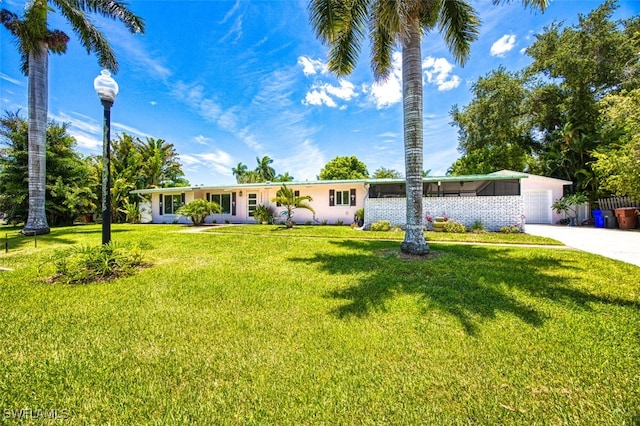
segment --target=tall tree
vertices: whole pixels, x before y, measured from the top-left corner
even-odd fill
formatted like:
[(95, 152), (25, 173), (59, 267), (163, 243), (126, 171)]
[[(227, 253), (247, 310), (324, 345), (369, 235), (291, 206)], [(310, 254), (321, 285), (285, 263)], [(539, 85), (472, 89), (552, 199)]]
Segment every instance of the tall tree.
[(504, 169), (531, 172), (535, 145), (532, 133), (532, 126), (524, 106), (528, 95), (523, 78), (518, 74), (509, 72), (502, 67), (477, 80), (472, 87), (473, 100), (461, 109), (454, 105), (451, 112), (453, 122), (458, 128), (458, 149), (463, 155), (448, 171), (453, 175), (476, 174), (489, 173)]
[(144, 24), (141, 18), (129, 11), (125, 4), (117, 0), (36, 0), (28, 2), (22, 17), (6, 9), (0, 10), (0, 21), (16, 39), (22, 59), (22, 72), (28, 76), (28, 100), (29, 146), (28, 150), (29, 190), (29, 212), (24, 232), (43, 234), (50, 232), (45, 211), (46, 171), (46, 141), (48, 102), (48, 53), (65, 54), (69, 37), (61, 31), (48, 29), (48, 14), (53, 10), (50, 5), (54, 6), (69, 23), (88, 53), (97, 52), (99, 65), (116, 73), (118, 66), (114, 53), (104, 36), (89, 19), (85, 12), (94, 13), (121, 21), (130, 32), (135, 33), (144, 31)]
[(271, 165), (274, 160), (267, 156), (261, 157), (263, 158), (256, 157), (257, 165), (255, 172), (260, 176), (261, 176), (264, 181), (273, 181), (276, 175), (275, 169)]
[(318, 177), (321, 180), (337, 180), (360, 179), (365, 179), (369, 177), (369, 173), (366, 165), (355, 156), (338, 156), (331, 160), (322, 168)]
[[(319, 38), (330, 46), (328, 67), (331, 71), (340, 75), (350, 74), (356, 65), (360, 49), (368, 27), (372, 48), (371, 64), (375, 79), (384, 80), (391, 72), (393, 47), (398, 43), (402, 49), (403, 106), (405, 154), (407, 219), (405, 235), (401, 248), (404, 253), (424, 255), (430, 251), (423, 234), (422, 204), (423, 186), (422, 174), (423, 166), (423, 109), (421, 40), (423, 34), (437, 27), (457, 61), (464, 64), (470, 52), (470, 45), (477, 37), (480, 23), (474, 8), (466, 0), (310, 0), (311, 22)], [(548, 0), (522, 0), (526, 6), (546, 7)]]
[(540, 154), (547, 175), (574, 181), (577, 190), (595, 194), (597, 190), (597, 182), (591, 166), (594, 159), (591, 153), (603, 143), (599, 133), (599, 112), (598, 101), (611, 92), (617, 92), (623, 88), (631, 89), (638, 86), (638, 30), (640, 25), (638, 17), (626, 21), (616, 22), (611, 18), (617, 7), (616, 1), (608, 0), (587, 15), (579, 15), (577, 24), (565, 29), (561, 23), (555, 23), (546, 29), (526, 51), (534, 60), (527, 70), (527, 74), (538, 82), (530, 97), (529, 105), (533, 122), (542, 138), (542, 149)]
[(176, 186), (184, 186), (188, 184), (185, 178), (179, 160), (179, 156), (173, 144), (169, 143), (162, 139), (156, 139), (147, 137), (145, 141), (136, 138), (137, 148), (142, 157), (142, 165), (143, 187), (152, 188), (156, 188)]
[(397, 179), (398, 178), (402, 178), (402, 174), (399, 172), (393, 169), (388, 169), (384, 167), (381, 167), (376, 170), (372, 176), (372, 178), (378, 179), (391, 178)]
[(241, 183), (243, 175), (246, 173), (248, 169), (247, 165), (246, 165), (241, 162), (239, 162), (237, 166), (231, 169), (233, 174), (236, 178), (237, 183)]
[[(46, 205), (47, 222), (53, 225), (70, 225), (82, 213), (92, 213), (95, 208), (96, 195), (94, 189), (98, 182), (97, 177), (92, 177), (91, 171), (86, 162), (74, 149), (76, 143), (74, 138), (67, 134), (66, 124), (49, 123), (46, 136), (47, 166), (46, 198), (52, 201)], [(12, 223), (24, 223), (28, 216), (28, 188), (25, 184), (28, 179), (28, 125), (26, 120), (13, 113), (8, 113), (0, 119), (0, 200), (0, 211), (6, 214), (6, 220)]]

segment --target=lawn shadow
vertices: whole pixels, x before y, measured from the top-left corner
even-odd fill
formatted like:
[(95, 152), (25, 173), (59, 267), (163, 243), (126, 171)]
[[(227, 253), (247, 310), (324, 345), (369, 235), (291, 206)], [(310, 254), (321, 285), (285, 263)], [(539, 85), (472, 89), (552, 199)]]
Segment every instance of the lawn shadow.
[(430, 257), (418, 260), (405, 258), (400, 255), (398, 244), (386, 242), (346, 240), (331, 243), (341, 246), (341, 253), (318, 253), (310, 258), (298, 258), (293, 261), (313, 264), (332, 274), (346, 274), (362, 277), (351, 286), (331, 292), (326, 296), (347, 302), (332, 312), (340, 318), (353, 316), (362, 317), (374, 312), (385, 312), (391, 299), (403, 295), (415, 295), (420, 297), (425, 312), (433, 309), (446, 312), (459, 320), (466, 332), (472, 335), (477, 333), (478, 324), (485, 319), (494, 319), (500, 313), (512, 314), (531, 326), (542, 326), (546, 316), (524, 300), (526, 296), (549, 300), (581, 309), (591, 309), (591, 303), (603, 303), (639, 307), (637, 302), (599, 296), (577, 288), (566, 278), (553, 274), (560, 268), (575, 268), (576, 266), (559, 258), (542, 256), (515, 260), (511, 248), (441, 245)]

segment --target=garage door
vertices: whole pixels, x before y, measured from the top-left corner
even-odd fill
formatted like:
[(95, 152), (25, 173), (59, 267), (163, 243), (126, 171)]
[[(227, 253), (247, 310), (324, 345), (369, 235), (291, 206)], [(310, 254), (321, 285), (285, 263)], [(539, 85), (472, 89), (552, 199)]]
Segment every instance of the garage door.
[(524, 208), (526, 220), (526, 223), (535, 224), (552, 224), (551, 195), (551, 191), (540, 191), (538, 192), (524, 192)]

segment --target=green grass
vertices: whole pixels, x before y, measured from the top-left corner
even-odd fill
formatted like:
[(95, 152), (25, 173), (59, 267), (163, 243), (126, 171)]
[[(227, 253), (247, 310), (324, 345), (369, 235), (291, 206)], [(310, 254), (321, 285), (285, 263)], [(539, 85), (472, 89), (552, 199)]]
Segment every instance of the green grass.
[(38, 248), (27, 242), (0, 256), (0, 266), (14, 269), (0, 274), (0, 408), (5, 417), (8, 410), (64, 410), (68, 424), (403, 424), (637, 424), (640, 420), (640, 288), (638, 267), (577, 251), (548, 248), (434, 244), (432, 258), (415, 262), (398, 255), (398, 242), (352, 238), (354, 233), (318, 235), (306, 230), (229, 233), (213, 232), (187, 233), (183, 227), (115, 225), (112, 239), (122, 242), (143, 243), (154, 266), (113, 282), (74, 286), (42, 284), (53, 271), (47, 261), (54, 251), (72, 244), (101, 242), (99, 225), (56, 229), (38, 240)]
[[(235, 225), (231, 226), (215, 226), (206, 228), (206, 232), (238, 234), (282, 236), (296, 236), (377, 240), (403, 240), (405, 232), (383, 231), (365, 231), (355, 230), (348, 226), (325, 226), (297, 225), (292, 229), (287, 229), (283, 226), (277, 225)], [(549, 238), (525, 234), (482, 233), (484, 234), (464, 233), (425, 232), (427, 242), (467, 242), (503, 244), (562, 245), (562, 243)]]

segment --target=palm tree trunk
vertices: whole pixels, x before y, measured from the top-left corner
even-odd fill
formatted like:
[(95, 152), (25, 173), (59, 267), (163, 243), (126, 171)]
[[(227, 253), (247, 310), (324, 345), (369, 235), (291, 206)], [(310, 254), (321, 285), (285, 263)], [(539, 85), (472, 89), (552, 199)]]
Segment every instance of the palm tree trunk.
[(29, 209), (27, 221), (23, 231), (26, 235), (37, 234), (46, 234), (50, 232), (46, 217), (45, 206), (46, 176), (46, 142), (48, 99), (48, 47), (46, 43), (39, 42), (39, 52), (30, 52), (28, 62), (28, 174)]
[(416, 16), (410, 23), (407, 38), (403, 40), (402, 53), (404, 138), (405, 152), (406, 186), (406, 220), (405, 237), (401, 247), (402, 252), (415, 255), (424, 255), (428, 253), (429, 249), (424, 236), (422, 217), (423, 179), (422, 175), (423, 165), (423, 103), (421, 57), (421, 34), (419, 21)]

